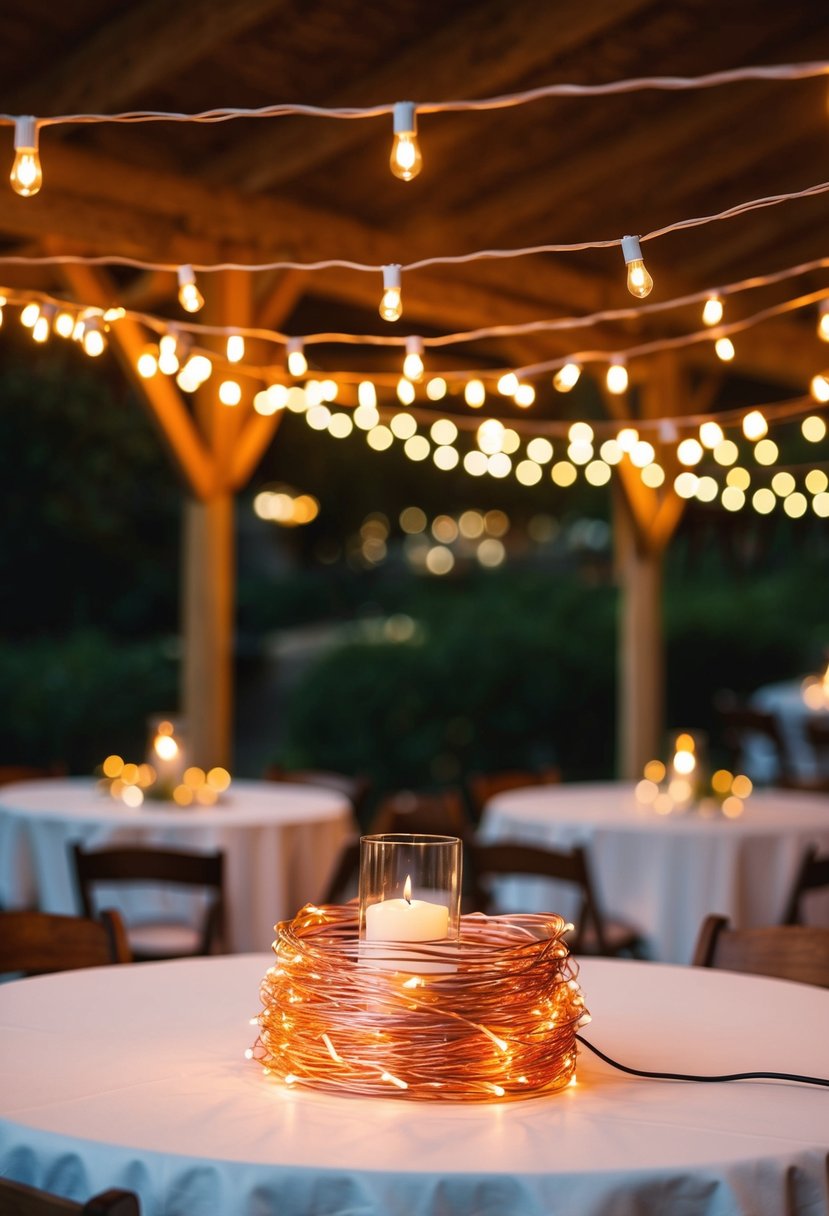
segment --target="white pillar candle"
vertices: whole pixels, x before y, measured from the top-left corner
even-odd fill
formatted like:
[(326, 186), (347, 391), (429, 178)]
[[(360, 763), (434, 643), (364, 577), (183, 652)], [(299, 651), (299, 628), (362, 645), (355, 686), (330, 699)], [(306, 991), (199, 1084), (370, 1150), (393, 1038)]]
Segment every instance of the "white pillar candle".
[(445, 906), (421, 900), (392, 899), (368, 906), (366, 910), (366, 940), (390, 942), (424, 942), (445, 940), (448, 933), (449, 911)]

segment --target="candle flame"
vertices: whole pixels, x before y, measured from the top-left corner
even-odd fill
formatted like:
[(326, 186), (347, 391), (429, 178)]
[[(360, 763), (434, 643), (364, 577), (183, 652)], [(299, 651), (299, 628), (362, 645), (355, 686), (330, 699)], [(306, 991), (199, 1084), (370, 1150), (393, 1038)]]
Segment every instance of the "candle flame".
[(408, 875), (405, 881), (403, 895), (408, 904), (412, 902), (411, 898), (412, 892), (411, 879)]

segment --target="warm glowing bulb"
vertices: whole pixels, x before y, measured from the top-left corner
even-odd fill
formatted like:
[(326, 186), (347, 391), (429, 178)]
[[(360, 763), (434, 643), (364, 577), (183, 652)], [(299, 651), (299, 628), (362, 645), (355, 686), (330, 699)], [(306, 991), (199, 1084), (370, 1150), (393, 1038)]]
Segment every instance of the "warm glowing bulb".
[(142, 378), (148, 379), (153, 377), (158, 372), (158, 360), (155, 352), (151, 349), (146, 349), (139, 357), (137, 361), (137, 371)]
[(291, 339), (287, 345), (287, 364), (290, 374), (295, 377), (299, 377), (303, 375), (307, 372), (308, 368), (307, 360), (305, 356), (302, 341), (298, 339)]
[(560, 392), (566, 392), (571, 390), (579, 380), (581, 374), (581, 370), (578, 364), (570, 362), (562, 366), (553, 376), (553, 385), (556, 390)]
[(73, 314), (65, 310), (61, 310), (56, 313), (53, 328), (58, 335), (64, 338), (71, 338), (75, 323), (75, 318)]
[(82, 339), (83, 348), (86, 354), (91, 357), (97, 357), (102, 354), (106, 346), (106, 339), (104, 333), (95, 321), (87, 322), (85, 327)]
[(32, 337), (34, 341), (41, 344), (46, 342), (49, 336), (50, 330), (50, 319), (45, 313), (41, 313), (37, 318), (32, 328)]
[(20, 321), (23, 326), (27, 328), (33, 328), (40, 315), (40, 305), (35, 302), (29, 302), (22, 310), (20, 316)]
[(245, 346), (244, 337), (240, 334), (232, 334), (228, 336), (226, 346), (226, 356), (228, 361), (232, 363), (238, 363), (243, 359), (245, 352)]
[(179, 369), (178, 346), (177, 337), (173, 334), (163, 334), (159, 340), (158, 368), (164, 375), (174, 375)]
[(403, 373), (409, 380), (418, 381), (423, 377), (424, 365), (422, 356), (423, 346), (422, 339), (416, 336), (409, 336), (406, 341), (406, 354), (403, 365)]
[(722, 361), (728, 362), (734, 359), (735, 355), (735, 348), (729, 337), (721, 337), (715, 341), (715, 352), (718, 358)]
[(234, 406), (238, 405), (241, 399), (241, 387), (236, 381), (230, 380), (226, 380), (219, 385), (218, 394), (220, 402), (227, 406)]
[(653, 280), (644, 264), (641, 253), (639, 238), (634, 236), (627, 236), (622, 239), (622, 250), (627, 269), (627, 288), (632, 295), (641, 299), (649, 295), (653, 287)]
[(390, 167), (393, 174), (403, 181), (409, 181), (418, 175), (422, 167), (422, 159), (417, 134), (415, 108), (412, 102), (395, 103), (393, 118), (394, 138), (390, 158)]
[(768, 428), (767, 422), (763, 414), (758, 410), (754, 410), (747, 413), (743, 419), (742, 426), (745, 437), (753, 442), (761, 439), (767, 434)]
[(704, 324), (710, 326), (716, 325), (721, 321), (723, 314), (723, 303), (719, 296), (713, 295), (707, 298), (703, 308), (702, 319)]
[(606, 375), (606, 384), (608, 391), (615, 395), (619, 395), (625, 392), (628, 386), (628, 375), (626, 367), (623, 363), (614, 362), (609, 365)]
[(384, 289), (379, 308), (380, 316), (385, 320), (391, 322), (397, 321), (402, 314), (401, 279), (401, 267), (397, 264), (391, 264), (383, 267), (383, 281)]
[(36, 121), (32, 116), (16, 118), (14, 140), (15, 156), (10, 176), (10, 182), (15, 192), (24, 197), (31, 197), (40, 190), (42, 183), (42, 170), (38, 150), (38, 133)]
[[(814, 376), (810, 383), (810, 391), (815, 400), (822, 402), (829, 402), (829, 373), (821, 373)], [(23, 314), (21, 314), (21, 322), (24, 323), (25, 309)]]
[(178, 268), (178, 279), (179, 287), (178, 296), (180, 304), (185, 311), (192, 313), (199, 311), (204, 306), (204, 299), (195, 281), (195, 274), (192, 267), (185, 265)]

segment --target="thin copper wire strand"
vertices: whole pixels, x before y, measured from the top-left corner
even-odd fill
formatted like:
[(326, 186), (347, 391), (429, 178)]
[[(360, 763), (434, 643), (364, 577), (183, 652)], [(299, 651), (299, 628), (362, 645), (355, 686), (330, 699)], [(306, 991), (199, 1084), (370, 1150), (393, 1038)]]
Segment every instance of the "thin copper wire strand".
[[(576, 977), (577, 969), (562, 938), (568, 926), (557, 916), (462, 917), (459, 947), (422, 943), (386, 944), (399, 970), (381, 969), (359, 941), (357, 908), (307, 905), (294, 919), (277, 925), (276, 960), (261, 982), (260, 1034), (251, 1054), (267, 1072), (284, 1083), (346, 1094), (460, 1102), (506, 1100), (553, 1092), (570, 1083), (576, 1066), (576, 1029), (589, 1019)], [(426, 966), (448, 961), (453, 970), (432, 974)]]

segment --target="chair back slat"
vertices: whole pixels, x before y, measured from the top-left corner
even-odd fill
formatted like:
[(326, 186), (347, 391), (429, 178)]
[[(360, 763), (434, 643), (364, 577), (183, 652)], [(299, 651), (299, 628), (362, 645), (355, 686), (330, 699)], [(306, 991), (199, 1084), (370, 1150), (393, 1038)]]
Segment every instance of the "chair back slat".
[[(128, 846), (88, 850), (75, 842), (71, 849), (77, 887), (83, 909), (87, 915), (94, 915), (97, 905), (95, 888), (104, 884), (109, 890), (114, 885), (133, 886), (137, 884), (167, 886), (202, 889), (208, 894), (208, 901), (201, 923), (196, 953), (209, 954), (215, 951), (223, 940), (224, 916), (224, 856), (222, 852), (198, 853), (150, 847)], [(136, 960), (177, 956), (177, 952), (136, 948), (133, 952)]]
[(693, 957), (693, 965), (764, 976), (829, 987), (829, 928), (794, 925), (761, 927), (742, 930), (731, 929), (726, 917), (710, 915), (702, 925)]
[(98, 918), (54, 915), (30, 910), (0, 912), (0, 973), (19, 973), (32, 975), (133, 961), (123, 922), (117, 911), (103, 909)]

